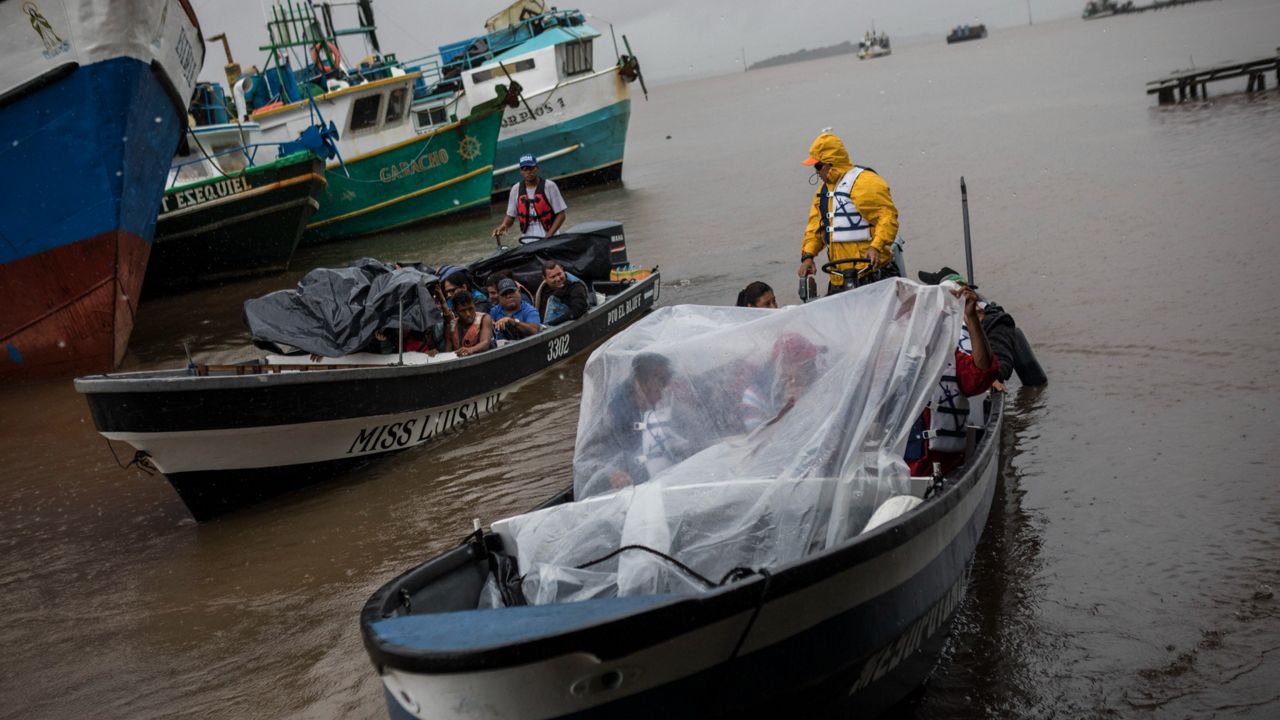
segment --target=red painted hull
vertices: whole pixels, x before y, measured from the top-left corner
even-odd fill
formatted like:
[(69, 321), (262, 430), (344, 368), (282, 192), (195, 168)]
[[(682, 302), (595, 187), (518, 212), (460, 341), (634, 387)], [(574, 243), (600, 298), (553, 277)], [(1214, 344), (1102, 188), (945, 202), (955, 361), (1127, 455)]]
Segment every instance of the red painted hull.
[(112, 371), (124, 356), (133, 323), (151, 245), (133, 233), (117, 230), (0, 266), (0, 381)]

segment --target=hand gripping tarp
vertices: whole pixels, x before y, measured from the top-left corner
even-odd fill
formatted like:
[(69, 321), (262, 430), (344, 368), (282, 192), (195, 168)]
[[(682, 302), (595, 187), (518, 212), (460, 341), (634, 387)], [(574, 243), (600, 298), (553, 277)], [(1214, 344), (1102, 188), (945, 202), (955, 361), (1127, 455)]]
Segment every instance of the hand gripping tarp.
[[(602, 345), (587, 361), (574, 462), (575, 501), (502, 521), (501, 534), (512, 540), (526, 600), (535, 605), (600, 597), (696, 592), (707, 587), (659, 555), (630, 549), (584, 569), (580, 567), (627, 545), (641, 545), (675, 559), (716, 584), (734, 568), (775, 569), (849, 540), (862, 531), (875, 509), (888, 498), (909, 493), (909, 473), (903, 457), (912, 423), (919, 417), (957, 344), (964, 306), (947, 289), (897, 279), (781, 310), (688, 306), (663, 307)], [(483, 603), (494, 604), (495, 592), (486, 592)]]
[(255, 345), (274, 352), (288, 352), (293, 348), (328, 357), (338, 357), (356, 352), (367, 346), (378, 329), (398, 330), (402, 303), (405, 331), (421, 332), (441, 321), (441, 313), (430, 293), (429, 286), (437, 281), (436, 276), (412, 267), (396, 268), (376, 260), (363, 259), (346, 268), (313, 270), (303, 277), (295, 290), (279, 291), (244, 302), (243, 315)]

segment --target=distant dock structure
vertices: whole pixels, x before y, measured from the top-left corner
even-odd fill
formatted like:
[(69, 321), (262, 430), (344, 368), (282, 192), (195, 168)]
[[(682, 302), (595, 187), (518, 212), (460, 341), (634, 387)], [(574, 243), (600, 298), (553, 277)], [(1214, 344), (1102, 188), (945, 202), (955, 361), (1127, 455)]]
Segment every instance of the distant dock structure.
[(1208, 83), (1242, 77), (1248, 77), (1246, 92), (1259, 92), (1267, 90), (1267, 75), (1275, 72), (1277, 88), (1280, 88), (1280, 47), (1274, 56), (1243, 62), (1227, 63), (1204, 68), (1178, 71), (1166, 77), (1147, 82), (1147, 95), (1157, 95), (1159, 105), (1171, 104), (1189, 99), (1204, 99), (1208, 97)]
[(1123, 2), (1118, 2), (1114, 0), (1088, 0), (1082, 13), (1082, 18), (1086, 20), (1098, 19), (1118, 15), (1139, 13), (1207, 1), (1209, 0), (1159, 0), (1143, 5), (1137, 5), (1130, 0)]

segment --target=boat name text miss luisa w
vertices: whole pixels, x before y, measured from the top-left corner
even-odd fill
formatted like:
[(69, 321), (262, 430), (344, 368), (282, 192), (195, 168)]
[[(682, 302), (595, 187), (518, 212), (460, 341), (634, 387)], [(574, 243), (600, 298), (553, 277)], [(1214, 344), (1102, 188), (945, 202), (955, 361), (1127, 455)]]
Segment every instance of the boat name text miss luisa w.
[(428, 412), (423, 417), (372, 426), (360, 430), (346, 452), (347, 455), (386, 451), (422, 443), (450, 431), (463, 424), (484, 414), (497, 410), (500, 406), (502, 393), (494, 393), (481, 398), (468, 401), (455, 406)]

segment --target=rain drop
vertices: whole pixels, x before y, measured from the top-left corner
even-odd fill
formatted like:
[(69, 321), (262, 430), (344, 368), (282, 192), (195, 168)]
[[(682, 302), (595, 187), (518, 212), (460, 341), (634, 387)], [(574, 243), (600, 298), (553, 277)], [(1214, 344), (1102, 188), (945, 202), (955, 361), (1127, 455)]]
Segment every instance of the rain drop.
[(66, 347), (67, 343), (64, 339), (59, 339), (57, 343), (58, 348), (62, 349)]
[(19, 142), (18, 140), (13, 140), (11, 145), (15, 147), (18, 146)]
[(122, 177), (123, 174), (121, 170), (117, 170), (115, 173), (116, 177)]
[(154, 122), (158, 124), (162, 123), (163, 122), (162, 117), (158, 116), (154, 118)]
[(455, 206), (460, 204), (460, 202), (459, 200), (455, 198), (453, 201), (453, 203)]

